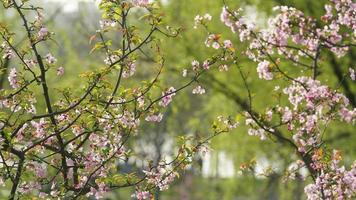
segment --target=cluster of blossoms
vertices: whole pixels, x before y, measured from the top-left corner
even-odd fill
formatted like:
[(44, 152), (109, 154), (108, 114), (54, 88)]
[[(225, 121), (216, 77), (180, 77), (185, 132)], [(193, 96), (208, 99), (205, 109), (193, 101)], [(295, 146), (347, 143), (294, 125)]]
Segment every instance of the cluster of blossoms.
[(155, 115), (153, 114), (146, 117), (145, 120), (151, 122), (160, 122), (162, 120), (163, 116), (160, 112), (159, 114)]
[(47, 37), (49, 33), (47, 28), (45, 27), (41, 27), (39, 31), (38, 32), (38, 37), (41, 41), (42, 40), (46, 37)]
[(274, 130), (273, 128), (269, 128), (264, 126), (262, 127), (258, 124), (256, 120), (252, 118), (252, 117), (247, 111), (245, 114), (246, 119), (244, 124), (250, 127), (248, 130), (248, 134), (252, 136), (258, 136), (261, 140), (265, 140), (267, 139), (267, 135), (266, 131), (274, 132)]
[[(289, 103), (293, 106), (289, 107), (284, 107), (276, 106), (274, 110), (279, 113), (281, 122), (287, 125), (289, 131), (293, 132), (293, 138), (299, 149), (299, 151), (305, 153), (309, 147), (316, 147), (320, 142), (323, 128), (328, 125), (329, 121), (340, 119), (341, 120), (350, 123), (355, 123), (356, 109), (348, 109), (349, 100), (342, 94), (332, 90), (326, 86), (321, 84), (319, 80), (314, 80), (309, 77), (300, 77), (293, 82), (291, 86), (286, 87), (282, 92), (288, 96)], [(270, 110), (267, 115), (271, 115)]]
[(219, 128), (224, 129), (230, 130), (235, 129), (236, 129), (239, 123), (234, 120), (233, 121), (230, 117), (218, 116), (217, 118), (219, 123), (221, 123), (221, 127)]
[(192, 93), (195, 94), (204, 94), (205, 93), (205, 89), (203, 88), (199, 85), (200, 86), (198, 86), (192, 90)]
[(176, 176), (176, 173), (172, 170), (170, 166), (165, 163), (160, 163), (158, 166), (158, 167), (153, 168), (148, 171), (143, 171), (144, 173), (147, 177), (147, 182), (150, 184), (152, 184), (160, 189), (161, 191), (166, 190), (169, 188), (170, 182), (171, 184), (174, 180)]
[[(317, 153), (324, 150), (323, 135), (329, 124), (334, 121), (339, 121), (351, 124), (355, 124), (356, 114), (356, 109), (351, 107), (349, 99), (338, 90), (334, 90), (317, 79), (318, 72), (321, 68), (318, 63), (322, 49), (330, 51), (340, 58), (344, 56), (355, 42), (356, 12), (356, 4), (350, 0), (332, 0), (330, 5), (325, 6), (326, 14), (321, 17), (321, 25), (317, 25), (318, 20), (305, 16), (303, 12), (287, 6), (279, 6), (274, 8), (278, 15), (268, 20), (268, 29), (259, 30), (257, 26), (243, 15), (243, 9), (231, 10), (224, 5), (219, 19), (237, 35), (240, 41), (248, 43), (248, 48), (241, 52), (249, 57), (252, 61), (257, 63), (257, 73), (259, 78), (265, 80), (271, 80), (282, 77), (289, 82), (281, 94), (277, 85), (275, 91), (279, 96), (288, 98), (287, 105), (277, 105), (267, 109), (266, 113), (260, 115), (249, 108), (245, 115), (249, 135), (258, 136), (261, 140), (265, 140), (270, 136), (289, 141), (303, 160), (301, 166), (306, 166), (316, 181), (304, 188), (309, 199), (349, 199), (355, 197), (355, 163), (348, 172), (344, 166), (339, 167), (339, 158), (335, 152), (330, 163), (323, 160), (328, 156)], [(229, 42), (221, 42), (220, 34), (209, 34), (205, 42), (206, 46), (217, 49), (221, 47), (228, 48), (232, 46)], [(301, 67), (302, 76), (295, 78), (282, 70), (282, 65), (286, 63), (289, 65)], [(284, 137), (279, 127), (285, 127), (292, 139)], [(354, 69), (349, 68), (349, 75), (352, 81), (356, 79)], [(230, 61), (236, 62), (235, 57), (230, 57)], [(310, 78), (307, 73), (309, 70), (312, 72)], [(273, 125), (276, 121), (280, 124)]]
[(16, 89), (20, 87), (19, 81), (18, 78), (18, 73), (16, 69), (14, 68), (12, 68), (9, 74), (8, 78), (10, 86), (14, 89)]
[(56, 72), (57, 76), (62, 76), (64, 73), (64, 67), (58, 67), (57, 70), (57, 74)]
[(4, 58), (11, 59), (15, 57), (15, 55), (11, 47), (5, 42), (3, 42), (0, 46), (0, 52), (3, 51), (4, 51), (3, 54), (2, 58)]
[(265, 60), (264, 61), (259, 63), (257, 69), (258, 74), (260, 79), (271, 80), (273, 79), (273, 73), (271, 71), (270, 66), (270, 62)]
[(173, 87), (170, 87), (167, 91), (163, 92), (162, 93), (162, 98), (160, 102), (159, 101), (159, 105), (164, 106), (162, 107), (167, 107), (171, 102), (174, 95), (175, 97), (176, 91), (177, 90)]
[(111, 27), (115, 27), (117, 24), (117, 22), (109, 19), (102, 19), (104, 20), (100, 20), (100, 22), (99, 22), (101, 30), (107, 29), (107, 28)]
[(41, 9), (37, 10), (36, 9), (36, 14), (34, 24), (36, 24), (35, 30), (36, 29), (38, 31), (36, 37), (37, 35), (37, 41), (43, 41), (49, 38), (50, 38), (52, 33), (49, 31), (47, 27), (46, 28), (43, 22), (44, 16), (44, 15), (41, 10)]
[(134, 6), (143, 7), (144, 7), (148, 6), (150, 2), (148, 1), (150, 0), (133, 0), (132, 2)]
[(133, 197), (137, 199), (138, 200), (140, 200), (151, 199), (152, 195), (148, 192), (150, 191), (137, 191), (130, 197)]
[[(351, 0), (343, 1), (332, 1), (334, 5), (325, 5), (327, 13), (322, 18), (326, 24), (319, 28), (317, 26), (316, 21), (312, 18), (304, 16), (304, 13), (294, 8), (282, 6), (275, 7), (274, 10), (279, 12), (276, 16), (268, 20), (268, 29), (257, 31), (255, 24), (247, 20), (242, 14), (242, 9), (235, 11), (231, 11), (226, 7), (223, 8), (221, 15), (221, 21), (232, 30), (233, 33), (239, 34), (240, 41), (249, 43), (249, 48), (245, 52), (252, 60), (259, 63), (257, 70), (260, 78), (268, 80), (274, 79), (269, 69), (266, 65), (266, 59), (271, 59), (272, 55), (280, 56), (296, 65), (309, 68), (313, 66), (301, 61), (300, 57), (309, 59), (317, 56), (322, 47), (328, 49), (334, 53), (339, 57), (343, 56), (349, 49), (348, 42), (354, 41), (354, 33), (348, 34), (341, 31), (346, 28), (354, 30), (356, 26), (356, 22), (355, 4)], [(333, 10), (340, 14), (333, 16)], [(294, 46), (289, 43), (293, 42)]]
[(127, 69), (126, 67), (123, 71), (123, 77), (126, 78), (130, 77), (134, 75), (136, 71), (136, 64), (135, 62), (137, 61), (131, 61), (133, 62), (129, 62), (127, 65)]
[(212, 16), (209, 14), (207, 13), (203, 16), (197, 15), (194, 19), (195, 23), (194, 25), (194, 29), (197, 29), (198, 25), (205, 25), (205, 23), (212, 20)]
[(350, 170), (346, 170), (344, 166), (339, 166), (340, 158), (341, 160), (340, 152), (334, 150), (330, 166), (327, 170), (321, 170), (320, 175), (316, 178), (315, 183), (310, 184), (305, 187), (305, 192), (307, 196), (308, 200), (321, 199), (351, 199), (354, 197), (356, 190), (356, 162), (352, 165)]
[(24, 59), (25, 64), (26, 62), (26, 67), (27, 67), (31, 69), (36, 65), (38, 64), (36, 60), (30, 59)]
[(119, 60), (120, 56), (116, 54), (110, 54), (112, 55), (108, 55), (104, 60), (104, 62), (106, 65), (110, 65), (118, 60)]
[(207, 39), (206, 38), (205, 45), (208, 47), (213, 47), (215, 49), (223, 48), (226, 49), (231, 49), (233, 46), (232, 42), (229, 40), (220, 41), (221, 36), (216, 34), (210, 34)]
[(54, 64), (58, 61), (57, 60), (52, 54), (48, 53), (45, 57), (47, 63), (50, 64)]
[(353, 68), (349, 68), (349, 71), (351, 80), (355, 81), (356, 80), (356, 76), (355, 71)]

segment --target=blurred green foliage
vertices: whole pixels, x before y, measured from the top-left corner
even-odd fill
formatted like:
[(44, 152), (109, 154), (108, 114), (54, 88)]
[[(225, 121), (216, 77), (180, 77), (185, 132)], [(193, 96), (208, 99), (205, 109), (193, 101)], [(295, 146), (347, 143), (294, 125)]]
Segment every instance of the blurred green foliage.
[[(277, 169), (267, 178), (260, 178), (250, 172), (239, 173), (241, 164), (245, 164), (253, 160), (267, 159), (270, 163), (278, 163), (281, 168), (287, 168), (293, 158), (293, 150), (286, 146), (273, 140), (261, 141), (256, 137), (248, 136), (246, 127), (242, 126), (232, 132), (219, 136), (212, 141), (213, 152), (225, 152), (233, 163), (235, 167), (236, 176), (228, 178), (222, 178), (217, 176), (206, 178), (202, 177), (199, 158), (193, 167), (184, 172), (182, 177), (167, 191), (159, 195), (160, 199), (214, 200), (251, 199), (303, 199), (303, 190), (305, 182), (297, 179), (293, 181), (283, 182), (283, 171)], [(166, 142), (178, 135), (192, 134), (200, 136), (207, 135), (213, 121), (219, 115), (229, 115), (235, 118), (241, 116), (241, 106), (234, 97), (238, 97), (247, 101), (247, 95), (235, 65), (231, 65), (229, 73), (210, 73), (204, 77), (201, 84), (206, 88), (208, 94), (201, 96), (191, 95), (191, 88), (178, 95), (175, 102), (165, 114), (166, 119), (157, 127), (147, 125), (143, 128), (140, 138), (148, 143), (163, 142), (156, 140), (164, 138)], [(165, 18), (165, 23), (176, 28), (181, 28), (182, 32), (177, 38), (168, 38), (160, 36), (161, 51), (166, 61), (164, 70), (169, 72), (160, 80), (168, 85), (182, 85), (177, 80), (184, 68), (189, 68), (192, 60), (202, 61), (213, 52), (203, 45), (207, 34), (203, 29), (193, 29), (194, 17), (198, 14), (211, 13), (213, 19), (209, 26), (211, 32), (222, 33), (222, 36), (230, 39), (237, 45), (237, 36), (232, 34), (220, 21), (219, 17), (223, 4), (223, 0), (170, 0), (162, 2)], [(49, 80), (49, 85), (53, 85), (60, 90), (75, 85), (78, 89), (74, 93), (79, 92), (84, 83), (78, 74), (102, 65), (103, 57), (94, 53), (89, 55), (90, 49), (89, 39), (98, 26), (98, 11), (83, 7), (79, 12), (68, 15), (57, 11), (46, 16), (49, 20), (47, 24), (50, 30), (56, 33), (53, 42), (41, 48), (44, 54), (48, 50), (58, 57), (59, 62), (65, 67), (65, 74), (63, 78)], [(226, 0), (227, 4), (232, 8), (245, 7), (249, 14), (255, 18), (261, 26), (266, 26), (267, 17), (273, 15), (272, 7), (276, 5), (286, 5), (295, 7), (314, 17), (319, 18), (323, 12), (323, 5), (328, 1), (290, 0)], [(356, 142), (355, 127), (343, 124), (331, 124), (325, 137), (331, 147), (342, 150), (344, 157), (344, 162), (349, 164), (356, 159)], [(274, 97), (269, 95), (268, 90), (274, 89), (267, 83), (256, 79), (256, 65), (242, 56), (238, 65), (248, 76), (247, 80), (254, 95), (256, 109), (264, 113), (266, 105), (274, 102)], [(138, 71), (142, 70), (133, 82), (141, 80), (148, 75), (153, 67), (149, 54), (146, 59), (139, 60)], [(322, 77), (327, 77), (330, 85), (337, 85), (338, 82), (330, 64), (330, 60), (325, 55)], [(15, 18), (4, 13), (3, 8), (0, 8), (0, 22), (7, 22), (16, 29), (20, 29), (21, 23)], [(121, 189), (107, 197), (111, 199), (129, 199), (132, 189)], [(347, 65), (354, 59), (351, 55), (349, 59), (338, 65)], [(138, 18), (135, 22), (138, 28), (144, 30)], [(356, 90), (356, 84), (351, 85), (352, 92)], [(37, 103), (44, 109), (44, 102)], [(345, 74), (348, 67), (343, 67)], [(0, 195), (7, 191), (1, 190)], [(16, 62), (9, 65), (15, 66)], [(226, 91), (233, 93), (228, 95)]]

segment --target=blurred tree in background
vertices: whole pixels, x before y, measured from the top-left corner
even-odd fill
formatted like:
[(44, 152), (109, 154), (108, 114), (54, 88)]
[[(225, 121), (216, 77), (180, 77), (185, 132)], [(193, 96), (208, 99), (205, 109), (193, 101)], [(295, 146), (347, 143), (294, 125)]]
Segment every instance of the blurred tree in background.
[[(248, 199), (305, 199), (304, 188), (307, 183), (298, 176), (292, 181), (284, 181), (285, 171), (295, 159), (292, 148), (277, 140), (269, 140), (262, 142), (256, 137), (252, 137), (247, 134), (247, 127), (242, 124), (238, 129), (214, 139), (211, 143), (212, 150), (204, 156), (197, 156), (194, 161), (195, 165), (187, 169), (171, 188), (165, 192), (156, 191), (156, 199), (188, 200), (201, 199), (215, 200)], [(145, 124), (142, 128), (145, 134), (140, 135), (138, 140), (129, 146), (135, 147), (142, 157), (148, 157), (158, 162), (164, 154), (174, 154), (173, 142), (178, 136), (191, 135), (199, 137), (206, 137), (213, 121), (219, 115), (227, 115), (238, 120), (248, 105), (248, 96), (238, 70), (232, 66), (228, 73), (207, 73), (199, 80), (206, 90), (206, 95), (194, 95), (189, 90), (178, 95), (174, 104), (162, 114), (166, 117), (157, 125)], [(207, 55), (211, 55), (213, 50), (207, 49), (204, 43), (207, 34), (204, 29), (194, 29), (194, 16), (209, 13), (212, 17), (209, 27), (211, 32), (218, 32), (225, 36), (231, 36), (231, 32), (220, 22), (220, 15), (224, 2), (220, 0), (160, 0), (166, 22), (181, 31), (177, 38), (158, 37), (162, 54), (165, 59), (165, 73), (161, 81), (168, 85), (177, 84), (183, 70), (191, 67), (192, 60), (203, 61)], [(49, 1), (45, 3), (38, 1), (46, 10), (46, 26), (55, 31), (54, 40), (47, 45), (58, 58), (61, 65), (68, 66), (59, 87), (64, 89), (70, 86), (83, 87), (85, 83), (79, 78), (73, 78), (80, 73), (94, 68), (102, 61), (88, 55), (91, 48), (88, 40), (99, 26), (100, 12), (93, 1), (80, 2), (77, 10), (68, 12), (63, 10), (64, 5)], [(264, 28), (268, 27), (267, 19), (275, 14), (271, 9), (277, 5), (287, 5), (303, 11), (307, 15), (318, 19), (324, 14), (324, 5), (329, 1), (289, 0), (226, 0), (225, 3), (231, 8), (243, 7), (249, 19), (257, 22), (257, 26)], [(354, 108), (356, 103), (356, 85), (350, 80), (343, 80), (349, 67), (354, 67), (356, 49), (352, 47), (343, 61), (338, 60), (334, 54), (328, 53), (323, 59), (324, 68), (320, 76), (328, 80), (329, 85), (337, 86), (341, 81), (341, 90), (348, 98)], [(340, 149), (344, 156), (344, 162), (348, 167), (356, 158), (356, 143), (355, 126), (344, 123), (335, 123), (324, 138), (330, 148)], [(257, 112), (265, 113), (265, 105), (273, 103), (274, 99), (269, 92), (275, 86), (258, 79), (255, 64), (242, 56), (238, 61), (243, 72), (248, 75), (246, 80), (255, 99), (263, 99), (254, 103)], [(131, 84), (143, 80), (149, 76), (155, 58), (143, 49), (145, 56), (136, 62), (144, 69), (137, 74)], [(7, 77), (9, 68), (16, 64), (6, 59), (1, 64), (0, 88), (8, 87)], [(10, 26), (18, 30), (21, 23), (17, 17), (5, 12), (0, 7), (0, 22), (11, 22)], [(125, 189), (114, 192), (106, 198), (110, 199), (129, 199), (133, 189)], [(144, 29), (142, 19), (132, 17), (137, 29)], [(231, 37), (233, 44), (238, 43), (238, 37)], [(129, 170), (132, 166), (128, 164), (122, 168)], [(49, 84), (56, 84), (58, 80), (52, 79)], [(45, 109), (44, 101), (37, 104)], [(248, 165), (252, 170), (241, 170)], [(236, 45), (237, 49), (246, 47)], [(347, 67), (341, 68), (340, 64)], [(0, 191), (0, 197), (4, 192)]]

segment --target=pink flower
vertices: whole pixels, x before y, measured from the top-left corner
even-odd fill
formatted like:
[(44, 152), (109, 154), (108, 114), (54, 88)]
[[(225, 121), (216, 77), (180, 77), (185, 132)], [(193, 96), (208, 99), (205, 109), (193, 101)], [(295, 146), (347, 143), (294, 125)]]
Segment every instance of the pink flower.
[(34, 165), (34, 169), (37, 177), (42, 178), (46, 178), (47, 174), (47, 172), (46, 165), (43, 164), (33, 163)]
[(62, 76), (64, 73), (64, 68), (63, 67), (59, 67), (58, 69), (57, 67), (57, 76)]
[(34, 137), (38, 138), (42, 138), (45, 134), (45, 130), (46, 122), (42, 117), (39, 122), (33, 121), (31, 121), (31, 125), (36, 129), (34, 136)]
[(108, 65), (112, 65), (111, 64), (116, 62), (119, 58), (119, 56), (114, 54), (110, 55), (109, 55), (104, 59), (104, 63)]
[(30, 107), (26, 109), (28, 113), (32, 114), (36, 114), (36, 108), (33, 104), (31, 105), (30, 106)]
[(49, 53), (44, 57), (46, 58), (46, 62), (50, 64), (53, 64), (57, 62), (57, 59), (53, 56), (51, 56), (53, 55)]
[(162, 120), (163, 116), (160, 112), (158, 115), (150, 115), (145, 118), (146, 121), (153, 122), (160, 122)]
[(220, 44), (217, 42), (213, 42), (212, 47), (215, 49), (219, 49), (220, 48)]
[(38, 38), (41, 40), (45, 38), (49, 33), (47, 28), (46, 27), (42, 27), (42, 29), (41, 27), (38, 33)]
[(292, 112), (288, 107), (284, 107), (286, 108), (283, 110), (282, 122), (286, 123), (287, 122), (291, 121), (293, 117), (293, 113)]
[(205, 156), (210, 150), (210, 148), (206, 145), (200, 145), (197, 150), (198, 152), (202, 154), (202, 156)]
[(232, 42), (229, 40), (225, 40), (224, 43), (224, 48), (231, 48), (232, 46)]
[(204, 15), (204, 19), (210, 21), (212, 20), (212, 16), (208, 13), (207, 13)]
[(151, 169), (148, 171), (143, 171), (144, 173), (147, 177), (147, 182), (153, 184), (158, 187), (161, 191), (166, 190), (169, 188), (169, 184), (173, 182), (176, 175), (177, 174), (173, 173), (172, 169), (164, 163), (162, 163), (162, 164), (155, 168)]
[(10, 59), (15, 57), (15, 56), (14, 52), (10, 46), (8, 46), (4, 43), (0, 46), (0, 50), (3, 49), (4, 49), (4, 53), (2, 58), (6, 59), (4, 58)]
[(256, 136), (260, 137), (261, 140), (266, 140), (267, 138), (266, 133), (265, 135), (265, 130), (261, 128), (257, 129), (251, 128), (248, 129), (248, 134), (252, 136)]
[(168, 104), (172, 101), (172, 97), (175, 95), (175, 91), (176, 91), (174, 87), (170, 87), (167, 91), (162, 93), (162, 98), (159, 104), (164, 107), (168, 106)]
[(201, 16), (199, 15), (195, 16), (194, 21), (195, 21), (194, 25), (194, 29), (196, 29), (197, 28), (199, 24), (203, 24), (207, 21), (211, 21), (212, 17), (211, 15), (207, 13), (208, 14), (203, 15), (205, 16)]
[(270, 72), (269, 63), (270, 65), (269, 61), (264, 60), (264, 61), (259, 63), (257, 69), (257, 73), (258, 71), (259, 77), (260, 79), (271, 80), (273, 79), (273, 74)]
[(49, 195), (43, 192), (40, 192), (39, 195), (40, 198), (44, 199)]
[(207, 70), (210, 68), (210, 64), (208, 60), (205, 60), (203, 63), (203, 68)]
[(342, 107), (339, 112), (339, 114), (342, 120), (349, 123), (353, 121), (354, 120), (355, 120), (356, 113), (356, 109), (352, 110), (349, 110), (344, 107)]
[(149, 0), (133, 0), (133, 5), (136, 6), (141, 7), (145, 7), (149, 4)]
[(111, 20), (105, 19), (99, 21), (100, 27), (101, 29), (105, 29), (110, 27), (114, 27), (116, 26), (116, 22)]
[(8, 79), (9, 82), (11, 87), (15, 89), (19, 88), (20, 86), (18, 79), (17, 81), (18, 77), (18, 74), (15, 68), (12, 68), (9, 74)]
[(351, 80), (355, 81), (356, 78), (354, 77), (356, 77), (355, 72), (356, 71), (352, 68), (349, 68), (349, 71)]
[(194, 71), (198, 70), (200, 65), (200, 64), (197, 60), (193, 60), (191, 64)]
[(220, 72), (224, 71), (228, 71), (228, 66), (225, 64), (219, 66), (219, 70)]
[(227, 7), (223, 7), (220, 17), (221, 22), (223, 22), (226, 26), (231, 27), (232, 25), (232, 23), (230, 19), (229, 20), (230, 15), (227, 9), (228, 9)]
[(309, 115), (308, 117), (307, 115), (305, 126), (307, 133), (311, 133), (315, 126), (316, 126), (317, 120), (317, 116), (315, 115)]
[(266, 119), (267, 121), (271, 121), (273, 116), (273, 114), (272, 110), (267, 110), (266, 115)]
[(205, 89), (203, 88), (199, 85), (198, 87), (197, 85), (197, 87), (193, 89), (192, 93), (195, 94), (204, 94), (205, 93)]
[(325, 20), (327, 20), (331, 19), (333, 15), (332, 12), (332, 6), (330, 5), (325, 5), (325, 9), (326, 13), (322, 18)]
[(218, 49), (220, 48), (220, 44), (219, 42), (220, 36), (217, 34), (210, 34), (206, 40), (205, 43), (206, 46), (208, 47), (212, 46), (214, 49)]
[(103, 198), (105, 193), (106, 193), (108, 189), (106, 185), (103, 183), (99, 183), (98, 185), (98, 189), (93, 187), (90, 188), (90, 192), (86, 195), (87, 197), (92, 196), (94, 196), (96, 200), (97, 199), (101, 199)]
[(132, 195), (132, 197), (134, 197), (138, 200), (142, 200), (149, 199), (151, 195), (150, 194), (148, 191), (136, 191), (135, 194)]
[(131, 61), (133, 62), (130, 62), (123, 72), (123, 74), (122, 74), (124, 78), (129, 78), (127, 77), (133, 76), (136, 71), (136, 65), (135, 61)]
[(32, 59), (25, 59), (24, 61), (26, 64), (28, 68), (33, 68), (33, 65), (34, 67), (37, 63), (38, 62)]

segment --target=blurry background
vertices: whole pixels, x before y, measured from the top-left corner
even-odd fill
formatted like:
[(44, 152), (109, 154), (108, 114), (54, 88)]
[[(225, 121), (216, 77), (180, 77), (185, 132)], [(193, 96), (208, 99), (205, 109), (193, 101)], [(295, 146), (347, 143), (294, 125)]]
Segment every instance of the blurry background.
[[(257, 137), (248, 136), (245, 126), (241, 126), (233, 132), (219, 136), (212, 141), (211, 145), (212, 151), (203, 156), (197, 158), (194, 166), (185, 171), (182, 175), (168, 191), (162, 192), (156, 191), (157, 198), (175, 200), (227, 200), (258, 199), (304, 199), (303, 190), (305, 182), (301, 180), (305, 172), (301, 171), (292, 181), (284, 181), (285, 170), (290, 166), (295, 159), (292, 149), (282, 143), (270, 140), (261, 142)], [(176, 96), (176, 100), (169, 107), (164, 114), (165, 118), (161, 123), (153, 125), (144, 124), (139, 134), (139, 140), (130, 145), (136, 149), (145, 157), (158, 160), (164, 155), (175, 154), (173, 146), (176, 136), (183, 135), (194, 135), (203, 136), (208, 134), (213, 120), (219, 115), (229, 115), (234, 117), (243, 110), (246, 105), (247, 96), (237, 70), (232, 67), (228, 73), (220, 73), (216, 72), (205, 75), (201, 83), (208, 93), (202, 96), (192, 95), (189, 89)], [(50, 31), (55, 32), (54, 41), (46, 44), (42, 49), (47, 53), (49, 48), (66, 70), (64, 77), (60, 79), (55, 77), (48, 83), (60, 89), (75, 85), (79, 88), (84, 85), (84, 81), (78, 78), (78, 74), (102, 64), (103, 58), (95, 55), (88, 56), (91, 47), (88, 42), (90, 37), (99, 26), (100, 12), (97, 7), (97, 2), (90, 0), (83, 1), (69, 0), (36, 0), (35, 2), (45, 8), (45, 19)], [(201, 29), (193, 29), (194, 17), (198, 14), (210, 13), (214, 18), (209, 26), (212, 32), (222, 32), (225, 37), (232, 40), (237, 44), (237, 39), (220, 21), (220, 13), (223, 5), (222, 0), (166, 0), (161, 2), (167, 25), (175, 27), (181, 27), (184, 32), (176, 39), (161, 37), (162, 51), (166, 59), (165, 74), (161, 79), (169, 85), (180, 85), (181, 69), (190, 67), (191, 61), (195, 59), (201, 61), (211, 54), (204, 44), (206, 33)], [(226, 0), (230, 8), (244, 7), (249, 19), (256, 21), (259, 27), (266, 27), (268, 17), (273, 15), (272, 8), (277, 5), (286, 5), (295, 7), (309, 15), (318, 18), (323, 14), (326, 0), (311, 1), (306, 0)], [(356, 158), (356, 142), (355, 128), (344, 124), (334, 124), (327, 130), (326, 139), (330, 148), (340, 149), (344, 156), (345, 164), (350, 165)], [(256, 78), (256, 65), (245, 58), (241, 58), (239, 65), (243, 67), (245, 73), (249, 73), (248, 81), (255, 96), (255, 108), (261, 112), (265, 111), (266, 106), (274, 102), (268, 91), (274, 87)], [(329, 85), (336, 86), (343, 74), (347, 72), (348, 66), (352, 64), (355, 53), (353, 48), (349, 56), (341, 62), (332, 55), (326, 56), (323, 65), (321, 78), (327, 81)], [(137, 73), (130, 81), (146, 79), (153, 61), (148, 55), (140, 57)], [(5, 22), (17, 30), (21, 24), (15, 15), (0, 8), (0, 22)], [(355, 107), (355, 93), (356, 85), (346, 81), (341, 88)], [(0, 88), (8, 87), (7, 76), (7, 69), (17, 65), (11, 62), (1, 66)], [(133, 188), (115, 191), (107, 199), (129, 199)], [(257, 163), (250, 172), (241, 172), (240, 166), (249, 163)], [(140, 165), (134, 160), (120, 167), (128, 172), (133, 165)], [(140, 27), (140, 20), (134, 16), (132, 20)], [(8, 191), (0, 189), (0, 197)], [(244, 48), (234, 45), (237, 49)]]

